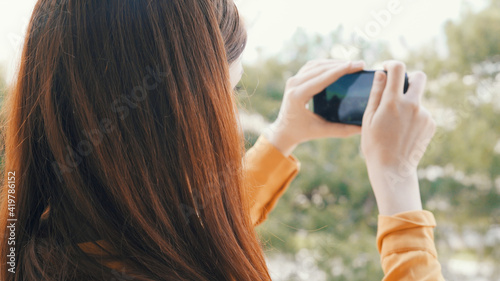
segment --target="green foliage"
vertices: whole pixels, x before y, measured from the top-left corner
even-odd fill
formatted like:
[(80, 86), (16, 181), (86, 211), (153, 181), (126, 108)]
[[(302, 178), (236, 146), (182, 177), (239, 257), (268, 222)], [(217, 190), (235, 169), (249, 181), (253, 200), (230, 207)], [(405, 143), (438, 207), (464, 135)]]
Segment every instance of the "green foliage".
[(5, 79), (5, 69), (4, 67), (0, 65), (0, 108), (3, 103), (4, 98), (7, 91), (7, 85)]
[(490, 60), (500, 61), (500, 26), (500, 9), (498, 5), (498, 1), (492, 1), (491, 7), (475, 14), (468, 10), (459, 23), (447, 22), (446, 31), (449, 43), (448, 45), (451, 59), (450, 63), (458, 68), (457, 70), (464, 74), (471, 71), (471, 67), (478, 63)]

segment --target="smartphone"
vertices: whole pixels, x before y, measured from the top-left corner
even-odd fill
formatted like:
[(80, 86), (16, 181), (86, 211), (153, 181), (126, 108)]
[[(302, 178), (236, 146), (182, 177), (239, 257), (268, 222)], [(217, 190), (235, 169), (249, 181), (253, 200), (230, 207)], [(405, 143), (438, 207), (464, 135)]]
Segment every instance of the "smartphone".
[[(313, 109), (314, 113), (319, 115), (329, 121), (333, 122), (357, 125), (361, 126), (364, 112), (366, 108), (374, 77), (375, 70), (367, 70), (345, 75), (313, 97)], [(407, 73), (405, 74), (404, 93), (406, 93), (409, 86)]]

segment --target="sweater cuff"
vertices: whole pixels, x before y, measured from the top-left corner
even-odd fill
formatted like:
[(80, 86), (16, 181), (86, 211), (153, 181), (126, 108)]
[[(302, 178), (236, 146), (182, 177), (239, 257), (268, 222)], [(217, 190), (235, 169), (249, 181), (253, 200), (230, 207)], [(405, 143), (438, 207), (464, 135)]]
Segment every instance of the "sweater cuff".
[(382, 259), (387, 256), (396, 253), (420, 250), (425, 251), (437, 258), (437, 253), (435, 248), (434, 241), (433, 229), (436, 225), (435, 219), (432, 213), (424, 210), (418, 211), (410, 211), (396, 214), (392, 216), (387, 216), (379, 215), (378, 219), (377, 242), (377, 247)]
[(286, 157), (271, 143), (265, 137), (261, 135), (252, 147), (247, 151), (245, 164), (248, 176), (247, 181), (249, 185), (248, 189), (251, 209), (251, 214), (254, 219), (254, 225), (258, 225), (264, 221), (267, 217), (269, 212), (275, 207), (279, 198), (281, 197), (300, 170), (300, 163), (296, 157), (292, 155)]
[[(300, 170), (300, 163), (296, 157), (292, 154), (287, 157), (284, 156), (267, 138), (262, 135), (261, 134), (255, 143), (246, 153), (246, 157), (253, 159), (252, 163), (265, 163), (265, 165), (269, 170), (268, 171), (273, 173), (280, 172), (290, 173), (292, 171), (296, 170)], [(265, 182), (270, 175), (263, 175), (263, 177), (255, 180), (261, 182)]]

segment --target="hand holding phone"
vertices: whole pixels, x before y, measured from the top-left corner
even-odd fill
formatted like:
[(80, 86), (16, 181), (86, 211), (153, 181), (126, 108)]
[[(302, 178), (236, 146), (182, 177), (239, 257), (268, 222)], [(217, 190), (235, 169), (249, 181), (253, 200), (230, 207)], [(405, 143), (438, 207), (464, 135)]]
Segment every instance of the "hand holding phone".
[(297, 74), (288, 79), (286, 85), (282, 103), (277, 119), (264, 130), (263, 134), (283, 155), (288, 156), (298, 144), (311, 140), (322, 138), (342, 138), (361, 133), (361, 127), (353, 125), (344, 124), (329, 122), (309, 110), (306, 106), (316, 94), (341, 77), (347, 74), (358, 72), (364, 69), (365, 65), (364, 61), (357, 61), (353, 62), (334, 60), (315, 60), (307, 63), (299, 70)]
[(422, 205), (418, 180), (417, 167), (429, 144), (436, 129), (436, 125), (431, 115), (423, 105), (421, 101), (425, 91), (426, 77), (423, 72), (415, 72), (409, 77), (410, 85), (408, 91), (404, 95), (401, 90), (404, 86), (404, 80), (406, 67), (403, 63), (396, 61), (389, 61), (384, 64), (384, 68), (388, 71), (386, 76), (383, 72), (378, 71), (370, 94), (370, 98), (364, 114), (361, 138), (361, 150), (365, 159), (370, 180), (380, 214), (390, 216), (401, 212), (422, 210)]
[[(365, 71), (348, 74), (343, 76), (313, 97), (313, 102), (314, 112), (327, 120), (332, 122), (357, 125), (361, 126), (363, 115), (367, 105), (374, 78), (375, 70)], [(409, 86), (407, 74), (405, 80), (403, 93), (407, 92)]]

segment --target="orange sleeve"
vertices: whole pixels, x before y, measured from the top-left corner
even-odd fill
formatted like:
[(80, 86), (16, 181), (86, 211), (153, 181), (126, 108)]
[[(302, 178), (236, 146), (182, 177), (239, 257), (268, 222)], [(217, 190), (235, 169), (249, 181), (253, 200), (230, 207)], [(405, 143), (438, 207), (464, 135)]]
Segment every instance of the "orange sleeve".
[(409, 211), (390, 216), (385, 216), (379, 215), (378, 220), (377, 245), (381, 258), (382, 267), (385, 275), (383, 281), (402, 280), (444, 280), (441, 271), (441, 267), (437, 259), (437, 254), (434, 242), (433, 228), (437, 225), (435, 219), (432, 213), (428, 211)]
[(300, 166), (300, 162), (292, 155), (286, 157), (272, 144), (263, 136), (261, 135), (256, 142), (253, 147), (246, 152), (244, 159), (245, 180), (246, 196), (249, 201), (250, 211), (252, 221), (255, 226), (259, 225), (267, 218), (268, 214), (274, 207), (281, 196), (299, 172)]

